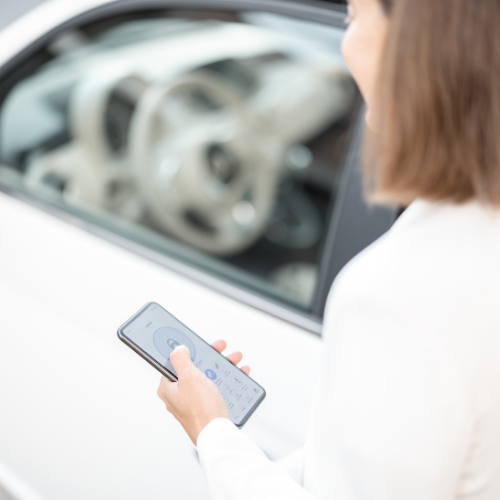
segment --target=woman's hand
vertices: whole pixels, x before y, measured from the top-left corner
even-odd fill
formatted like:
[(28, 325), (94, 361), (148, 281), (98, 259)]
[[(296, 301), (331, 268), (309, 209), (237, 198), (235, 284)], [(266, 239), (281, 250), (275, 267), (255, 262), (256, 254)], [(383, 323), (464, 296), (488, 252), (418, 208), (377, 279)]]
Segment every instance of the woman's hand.
[[(166, 377), (162, 377), (158, 391), (158, 395), (166, 405), (166, 409), (179, 421), (195, 445), (200, 431), (211, 421), (220, 417), (229, 418), (229, 413), (225, 402), (216, 386), (192, 363), (187, 346), (177, 346), (170, 356), (170, 360), (178, 376), (178, 382), (171, 382)], [(226, 358), (234, 364), (240, 363), (242, 356), (241, 352), (234, 352)], [(220, 340), (211, 345), (221, 353), (226, 347), (226, 341)], [(246, 366), (240, 369), (248, 375), (250, 368)]]

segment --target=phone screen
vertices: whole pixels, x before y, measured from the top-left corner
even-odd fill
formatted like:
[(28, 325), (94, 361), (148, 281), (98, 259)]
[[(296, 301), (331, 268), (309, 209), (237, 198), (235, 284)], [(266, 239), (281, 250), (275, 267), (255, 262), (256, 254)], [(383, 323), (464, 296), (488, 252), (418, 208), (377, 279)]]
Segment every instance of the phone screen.
[(160, 365), (177, 377), (176, 373), (169, 359), (172, 351), (178, 345), (186, 345), (189, 350), (193, 363), (217, 386), (228, 407), (231, 419), (235, 424), (241, 426), (265, 396), (264, 389), (188, 328), (158, 304), (152, 302), (146, 306), (135, 316), (119, 329), (119, 332)]

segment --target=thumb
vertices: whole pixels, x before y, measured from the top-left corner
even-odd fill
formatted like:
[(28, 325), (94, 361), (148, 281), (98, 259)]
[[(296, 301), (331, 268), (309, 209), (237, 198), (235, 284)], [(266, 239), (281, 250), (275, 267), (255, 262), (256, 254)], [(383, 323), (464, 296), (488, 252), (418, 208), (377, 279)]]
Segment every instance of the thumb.
[(194, 366), (191, 360), (189, 349), (184, 345), (178, 345), (172, 352), (170, 356), (170, 360), (179, 378), (185, 376), (191, 371)]

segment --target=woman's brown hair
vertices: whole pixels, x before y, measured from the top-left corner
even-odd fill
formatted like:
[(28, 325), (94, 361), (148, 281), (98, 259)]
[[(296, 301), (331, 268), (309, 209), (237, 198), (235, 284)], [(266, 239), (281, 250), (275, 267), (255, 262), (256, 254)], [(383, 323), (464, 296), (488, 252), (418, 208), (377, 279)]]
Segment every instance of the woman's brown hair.
[(374, 115), (377, 121), (377, 131), (368, 142), (370, 155), (375, 160), (368, 169), (367, 181), (374, 200), (406, 204), (417, 198), (460, 203), (475, 199), (500, 208), (500, 0), (381, 0), (390, 15), (389, 31), (380, 74), (379, 94)]

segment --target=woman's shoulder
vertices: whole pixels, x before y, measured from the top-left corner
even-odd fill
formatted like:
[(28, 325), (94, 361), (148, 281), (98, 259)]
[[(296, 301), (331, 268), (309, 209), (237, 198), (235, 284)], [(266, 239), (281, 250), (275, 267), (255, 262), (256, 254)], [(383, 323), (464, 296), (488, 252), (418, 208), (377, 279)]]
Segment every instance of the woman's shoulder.
[(488, 356), (492, 356), (495, 373), (500, 369), (500, 332), (498, 328), (498, 305), (500, 301), (500, 213), (488, 213), (477, 207), (446, 207), (418, 206), (407, 212), (394, 228), (351, 261), (339, 275), (334, 284), (327, 303), (324, 332), (326, 340), (334, 339), (336, 350), (339, 344), (348, 343), (355, 351), (361, 345), (377, 344), (393, 353), (402, 346), (411, 350), (419, 346), (423, 352), (437, 352), (452, 360), (450, 365), (468, 373), (476, 372)]
[(386, 297), (394, 304), (411, 296), (414, 301), (422, 300), (426, 303), (433, 298), (474, 293), (479, 289), (495, 294), (500, 293), (500, 211), (484, 207), (476, 203), (460, 205), (431, 203), (419, 200), (411, 205), (396, 222), (391, 230), (359, 254), (347, 264), (335, 281), (333, 289), (341, 289), (344, 295), (353, 294), (358, 297), (374, 296)]

